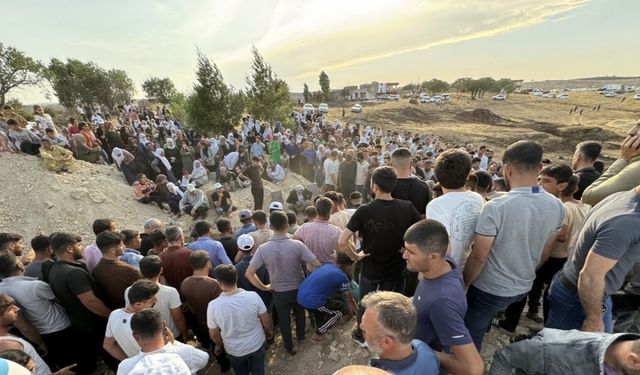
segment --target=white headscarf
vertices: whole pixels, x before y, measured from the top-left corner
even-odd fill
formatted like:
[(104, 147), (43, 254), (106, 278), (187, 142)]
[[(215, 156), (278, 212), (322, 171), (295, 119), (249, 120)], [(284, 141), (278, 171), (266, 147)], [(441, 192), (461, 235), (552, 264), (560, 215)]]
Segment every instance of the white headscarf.
[(173, 194), (177, 194), (181, 196), (183, 196), (184, 193), (173, 184), (174, 183), (168, 182), (170, 183), (167, 183), (167, 190)]
[(144, 133), (140, 133), (138, 136), (139, 142), (144, 145), (149, 142), (148, 141), (146, 135)]
[(123, 150), (117, 147), (114, 147), (111, 155), (113, 159), (116, 163), (118, 167), (120, 167), (125, 158), (125, 154), (124, 154)]
[(157, 148), (154, 153), (156, 157), (160, 159), (165, 166), (167, 170), (172, 170), (171, 165), (167, 158), (164, 155), (164, 150), (161, 148)]
[(174, 149), (175, 147), (175, 143), (173, 139), (168, 137), (167, 139), (166, 137), (166, 147), (169, 149)]

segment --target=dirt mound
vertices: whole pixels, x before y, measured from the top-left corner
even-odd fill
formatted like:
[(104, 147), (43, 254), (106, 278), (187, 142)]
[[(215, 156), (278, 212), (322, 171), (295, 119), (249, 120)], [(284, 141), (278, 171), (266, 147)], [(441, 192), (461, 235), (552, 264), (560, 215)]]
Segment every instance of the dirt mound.
[(490, 124), (495, 124), (511, 122), (511, 121), (497, 115), (488, 109), (483, 109), (481, 108), (470, 111), (459, 112), (455, 117), (455, 118), (462, 121), (475, 122)]

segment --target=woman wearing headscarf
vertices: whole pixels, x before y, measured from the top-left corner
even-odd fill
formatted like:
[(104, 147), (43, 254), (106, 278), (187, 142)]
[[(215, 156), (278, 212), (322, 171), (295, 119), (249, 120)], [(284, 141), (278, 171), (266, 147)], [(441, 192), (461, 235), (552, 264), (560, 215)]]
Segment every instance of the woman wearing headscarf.
[(125, 178), (127, 182), (131, 187), (135, 181), (136, 177), (136, 173), (135, 157), (131, 153), (126, 150), (122, 149), (118, 147), (114, 147), (112, 151), (111, 156), (118, 169), (122, 171)]
[[(213, 151), (212, 143), (216, 140), (211, 141), (207, 139), (203, 139), (201, 144), (200, 153), (200, 159), (206, 168), (211, 171), (215, 171), (217, 167), (215, 158), (217, 153)], [(216, 144), (216, 152), (217, 150), (217, 142)]]
[(192, 172), (192, 167), (195, 155), (195, 150), (194, 148), (187, 139), (183, 139), (182, 143), (179, 147), (182, 161), (183, 169), (190, 173)]
[(171, 165), (174, 175), (178, 176), (182, 175), (183, 165), (182, 159), (181, 157), (180, 150), (176, 147), (175, 142), (172, 138), (167, 138), (166, 143), (164, 147), (165, 156), (169, 161)]
[(168, 177), (163, 174), (158, 174), (155, 181), (156, 187), (155, 191), (156, 191), (163, 202), (166, 202), (166, 196), (168, 191), (168, 187), (167, 187), (169, 182), (167, 178)]
[(280, 164), (281, 160), (281, 149), (280, 136), (276, 135), (270, 143), (269, 141), (268, 150), (270, 159), (276, 163), (276, 164)]
[(200, 160), (195, 160), (193, 163), (193, 168), (191, 174), (191, 178), (196, 187), (200, 187), (208, 182), (208, 172), (206, 168), (205, 169)]
[(169, 161), (165, 156), (163, 148), (157, 148), (154, 153), (155, 159), (151, 164), (152, 169), (158, 174), (163, 174), (167, 176), (171, 182), (176, 181), (175, 175), (173, 173), (171, 165)]
[(101, 147), (98, 144), (93, 147), (89, 147), (86, 143), (85, 137), (81, 134), (75, 134), (74, 139), (76, 146), (76, 152), (78, 160), (83, 160), (92, 163), (96, 163), (99, 161), (102, 151)]
[(124, 148), (124, 143), (119, 133), (117, 133), (113, 124), (110, 120), (104, 123), (105, 133), (105, 137), (108, 144), (111, 149), (116, 148)]
[(155, 202), (161, 209), (165, 209), (162, 203), (162, 200), (158, 193), (155, 190), (155, 184), (150, 180), (143, 174), (139, 174), (134, 184), (134, 194), (137, 201), (144, 204), (151, 202)]
[(167, 189), (168, 191), (166, 195), (166, 201), (170, 208), (172, 214), (180, 216), (181, 214), (179, 204), (183, 196), (183, 192), (179, 189), (172, 183), (167, 183)]

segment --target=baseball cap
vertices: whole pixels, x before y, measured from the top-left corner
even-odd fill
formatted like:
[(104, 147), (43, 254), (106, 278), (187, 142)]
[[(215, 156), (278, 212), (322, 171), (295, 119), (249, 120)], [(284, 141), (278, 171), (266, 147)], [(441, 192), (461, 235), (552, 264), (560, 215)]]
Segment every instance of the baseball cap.
[(218, 189), (222, 188), (222, 184), (219, 183), (215, 183), (213, 187), (214, 189)]
[(243, 234), (238, 237), (237, 242), (238, 249), (242, 251), (248, 251), (252, 249), (254, 245), (254, 240), (252, 236), (248, 234)]
[(270, 203), (269, 208), (271, 210), (283, 210), (283, 204), (279, 202), (275, 201)]
[(239, 216), (240, 220), (242, 220), (247, 219), (252, 217), (252, 213), (251, 210), (246, 209), (242, 209), (241, 211), (240, 209)]

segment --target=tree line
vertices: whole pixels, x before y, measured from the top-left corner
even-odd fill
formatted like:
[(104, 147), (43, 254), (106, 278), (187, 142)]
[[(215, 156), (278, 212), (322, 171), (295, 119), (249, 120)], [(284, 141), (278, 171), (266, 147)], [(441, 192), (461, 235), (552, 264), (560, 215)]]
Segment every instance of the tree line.
[[(237, 89), (225, 83), (223, 76), (217, 65), (200, 50), (196, 50), (196, 78), (191, 91), (186, 95), (178, 91), (172, 81), (166, 77), (150, 77), (141, 84), (147, 97), (163, 104), (171, 104), (173, 114), (183, 120), (187, 120), (189, 126), (199, 129), (220, 132), (225, 132), (236, 126), (242, 115), (248, 113), (259, 119), (272, 122), (279, 120), (287, 122), (293, 107), (287, 83), (278, 76), (254, 46), (252, 50), (253, 60), (246, 78), (247, 86), (243, 89)], [(136, 92), (134, 81), (123, 70), (115, 69), (107, 70), (92, 62), (85, 62), (70, 58), (64, 61), (55, 58), (46, 63), (36, 60), (17, 49), (0, 43), (0, 106), (7, 104), (7, 93), (18, 87), (36, 86), (45, 91), (45, 82), (49, 83), (60, 104), (68, 108), (74, 108), (79, 105), (100, 105), (112, 111), (119, 104), (130, 103)]]
[(457, 93), (469, 93), (472, 100), (483, 97), (487, 92), (491, 93), (504, 92), (507, 96), (515, 90), (518, 81), (506, 78), (496, 80), (490, 77), (486, 77), (475, 79), (466, 77), (458, 79), (450, 84), (444, 80), (434, 79), (420, 83), (411, 83), (402, 87), (402, 91), (409, 92), (416, 94), (424, 92), (431, 94), (443, 93), (451, 90)]

